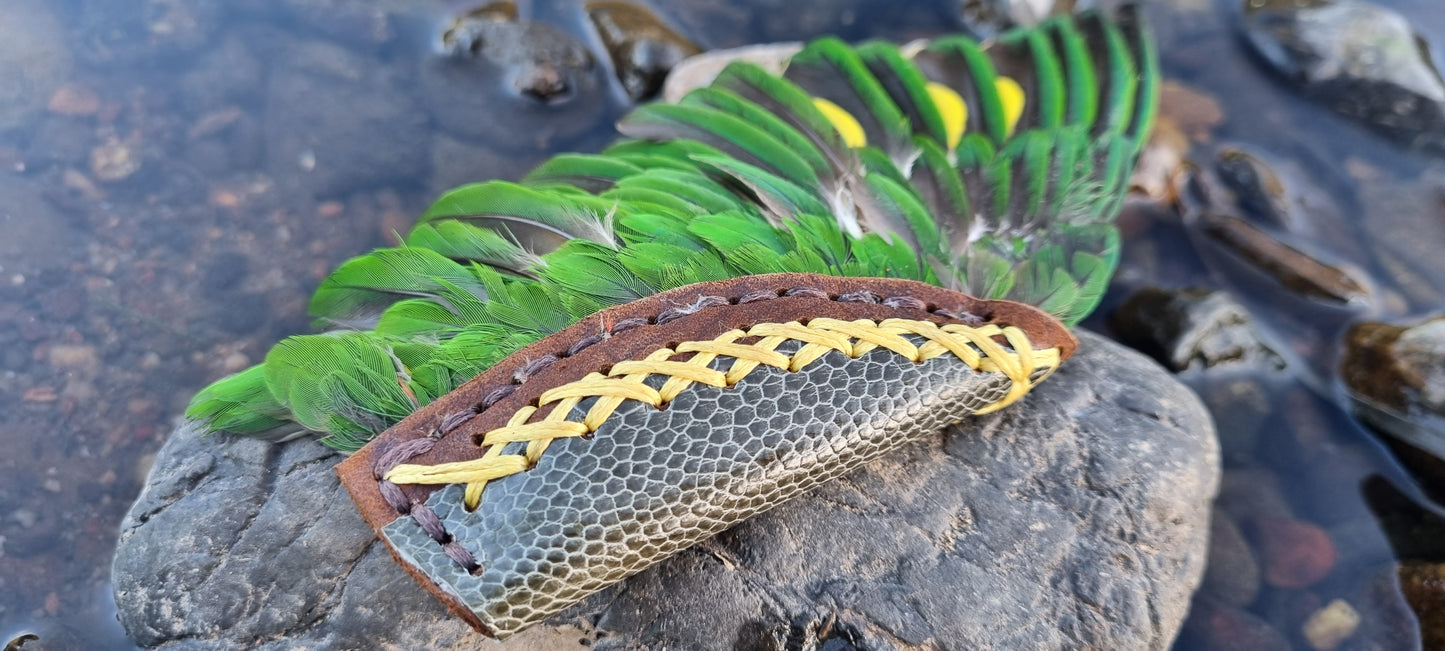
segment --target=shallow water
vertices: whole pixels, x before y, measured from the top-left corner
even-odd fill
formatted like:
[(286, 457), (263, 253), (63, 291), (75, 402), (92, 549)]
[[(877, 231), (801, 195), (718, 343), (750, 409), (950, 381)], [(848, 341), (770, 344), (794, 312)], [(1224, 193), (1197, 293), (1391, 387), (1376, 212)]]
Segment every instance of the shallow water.
[[(390, 243), (439, 191), (463, 181), (517, 177), (554, 150), (595, 150), (610, 138), (610, 124), (629, 103), (579, 2), (525, 2), (521, 10), (595, 53), (596, 65), (574, 71), (565, 100), (545, 105), (513, 92), (507, 71), (481, 73), (467, 84), (439, 84), (427, 71), (439, 57), (441, 27), (467, 3), (342, 0), (269, 0), (235, 8), (213, 0), (8, 0), (0, 10), (0, 83), (23, 92), (0, 95), (0, 425), (9, 453), (0, 458), (0, 640), (28, 631), (41, 639), (25, 648), (131, 648), (114, 617), (107, 576), (117, 525), (143, 481), (150, 459), (197, 388), (259, 360), (272, 341), (307, 329), (306, 299), (324, 274), (350, 255)], [(1092, 327), (1107, 331), (1104, 315), (1136, 286), (1224, 287), (1248, 306), (1268, 342), (1289, 360), (1286, 371), (1184, 374), (1216, 412), (1236, 493), (1220, 510), (1236, 518), (1261, 498), (1283, 502), (1292, 517), (1327, 530), (1339, 551), (1336, 571), (1307, 590), (1271, 590), (1248, 610), (1301, 644), (1297, 610), (1338, 598), (1353, 604), (1366, 621), (1350, 643), (1402, 649), (1419, 643), (1394, 577), (1396, 558), (1445, 562), (1445, 550), (1426, 541), (1425, 492), (1383, 443), (1347, 413), (1334, 370), (1341, 328), (1359, 318), (1395, 321), (1441, 309), (1445, 272), (1428, 254), (1445, 246), (1438, 158), (1407, 151), (1292, 92), (1249, 57), (1236, 33), (1238, 2), (1182, 0), (1152, 6), (1168, 76), (1191, 91), (1191, 108), (1213, 101), (1220, 113), (1192, 154), (1206, 160), (1222, 147), (1245, 147), (1275, 166), (1308, 209), (1298, 242), (1314, 255), (1360, 271), (1382, 299), (1341, 307), (1300, 299), (1213, 250), (1175, 216), (1134, 214), (1120, 278)], [(906, 12), (883, 0), (757, 0), (746, 2), (654, 2), (664, 20), (703, 48), (831, 34), (904, 40), (964, 29), (951, 1), (916, 2)], [(1445, 39), (1445, 19), (1430, 0), (1391, 1), (1427, 38)], [(1397, 260), (1407, 260), (1425, 281), (1400, 275)], [(1192, 625), (1180, 646), (1203, 640)]]

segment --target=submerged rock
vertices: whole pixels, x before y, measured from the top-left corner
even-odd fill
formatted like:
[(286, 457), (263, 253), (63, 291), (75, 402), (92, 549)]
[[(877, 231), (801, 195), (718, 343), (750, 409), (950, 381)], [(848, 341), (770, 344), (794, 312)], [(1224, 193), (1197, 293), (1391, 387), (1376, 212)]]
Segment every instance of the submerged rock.
[(1352, 328), (1347, 335), (1345, 352), (1341, 361), (1341, 375), (1353, 395), (1357, 413), (1368, 422), (1440, 458), (1445, 458), (1445, 317), (1437, 317), (1409, 327), (1380, 323), (1361, 323)]
[[(1146, 358), (1084, 332), (1081, 353), (1019, 405), (995, 415), (970, 420), (925, 443), (912, 445), (659, 564), (495, 648), (501, 649), (776, 648), (896, 649), (940, 644), (982, 649), (1093, 647), (1115, 649), (1165, 649), (1176, 634), (1202, 573), (1219, 460), (1210, 420), (1194, 395)], [(356, 512), (331, 470), (337, 456), (311, 440), (278, 445), (251, 440), (198, 440), (194, 432), (182, 429), (161, 450), (144, 490), (124, 523), (112, 573), (121, 621), (139, 644), (169, 649), (328, 647), (473, 648), (483, 640), (423, 591), (391, 558)]]
[(454, 17), (440, 36), (442, 54), (422, 60), (419, 78), (420, 99), (441, 129), (456, 137), (469, 139), (507, 153), (561, 146), (555, 140), (571, 138), (600, 126), (610, 110), (607, 89), (601, 68), (584, 45), (568, 34), (547, 24), (517, 19), (516, 8), (509, 2), (496, 2)]
[(1215, 244), (1255, 270), (1267, 276), (1285, 289), (1302, 296), (1336, 305), (1367, 302), (1371, 295), (1370, 289), (1345, 268), (1332, 265), (1276, 237), (1269, 232), (1239, 217), (1231, 215), (1208, 212), (1198, 216), (1196, 223), (1201, 233)]
[(1309, 0), (1248, 1), (1244, 21), (1245, 37), (1267, 66), (1318, 101), (1407, 145), (1445, 152), (1445, 83), (1431, 62), (1427, 43), (1401, 14), (1373, 3), (1354, 0)]
[(647, 9), (625, 2), (588, 2), (586, 10), (611, 59), (617, 78), (631, 99), (635, 101), (650, 99), (658, 94), (668, 73), (686, 58), (701, 53), (700, 48), (670, 28)]
[(1280, 356), (1263, 343), (1247, 311), (1226, 293), (1207, 290), (1145, 288), (1136, 292), (1110, 314), (1110, 325), (1125, 343), (1150, 355), (1173, 370), (1204, 369), (1227, 365), (1256, 365), (1268, 368), (1281, 368), (1284, 364)]
[(1445, 564), (1424, 562), (1405, 563), (1400, 567), (1401, 589), (1418, 617), (1424, 648), (1431, 649), (1445, 648)]

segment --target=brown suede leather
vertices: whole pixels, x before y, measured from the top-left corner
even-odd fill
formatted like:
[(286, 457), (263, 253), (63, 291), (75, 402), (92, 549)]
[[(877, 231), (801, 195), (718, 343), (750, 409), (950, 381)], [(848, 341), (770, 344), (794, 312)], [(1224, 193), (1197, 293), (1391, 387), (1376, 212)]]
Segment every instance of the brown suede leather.
[[(959, 322), (931, 311), (935, 309), (975, 315), (987, 323), (1016, 326), (1026, 332), (1036, 348), (1058, 347), (1064, 360), (1071, 356), (1079, 342), (1058, 320), (1036, 308), (1015, 302), (983, 300), (916, 281), (874, 278), (848, 278), (809, 274), (769, 274), (691, 285), (605, 310), (512, 354), (487, 371), (406, 418), (337, 466), (337, 473), (367, 522), (380, 534), (381, 529), (401, 515), (382, 497), (373, 469), (375, 458), (393, 444), (431, 435), (448, 415), (471, 409), (496, 388), (513, 382), (514, 374), (528, 362), (552, 354), (560, 359), (530, 376), (509, 395), (440, 438), (430, 451), (414, 457), (406, 463), (431, 464), (475, 459), (485, 452), (472, 439), (505, 424), (516, 410), (534, 401), (546, 390), (603, 370), (619, 361), (639, 359), (660, 348), (686, 341), (710, 340), (730, 330), (767, 322), (806, 321), (813, 318), (834, 318), (843, 320), (901, 318), (932, 321), (939, 324)], [(451, 609), (483, 633), (487, 633), (468, 609), (417, 569), (396, 558), (418, 581)], [(733, 300), (730, 304), (708, 307), (658, 326), (651, 321), (665, 310), (691, 305), (701, 296), (720, 296)], [(843, 302), (831, 299), (858, 291), (870, 291), (882, 298), (911, 297), (925, 302), (927, 310), (865, 302)], [(647, 319), (650, 324), (627, 329), (569, 356), (564, 352), (579, 339), (609, 331), (617, 322), (633, 318)], [(437, 487), (405, 486), (401, 488), (412, 502), (424, 502)], [(738, 305), (736, 299), (758, 291), (774, 292), (778, 297)], [(831, 298), (780, 295), (793, 288), (819, 289)], [(543, 408), (536, 417), (544, 416), (548, 408)]]

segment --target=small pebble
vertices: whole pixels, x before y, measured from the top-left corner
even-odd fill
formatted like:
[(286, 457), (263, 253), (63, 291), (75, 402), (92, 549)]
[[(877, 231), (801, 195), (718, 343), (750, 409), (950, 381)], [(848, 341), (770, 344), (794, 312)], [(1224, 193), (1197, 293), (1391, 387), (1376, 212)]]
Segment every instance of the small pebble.
[(250, 365), (250, 361), (248, 357), (242, 353), (236, 352), (226, 356), (222, 362), (222, 366), (223, 370), (229, 373), (237, 372), (246, 368)]
[(67, 85), (59, 88), (50, 97), (47, 108), (51, 113), (69, 116), (88, 116), (96, 114), (100, 108), (100, 101), (98, 95), (92, 90), (83, 86)]
[(133, 151), (129, 144), (113, 137), (93, 149), (90, 156), (91, 170), (95, 177), (102, 181), (112, 182), (121, 180), (130, 176), (141, 168), (141, 160)]
[(339, 216), (343, 213), (345, 206), (341, 202), (332, 200), (321, 203), (317, 208), (317, 216), (323, 218), (331, 218)]
[(60, 344), (49, 347), (48, 360), (53, 367), (72, 369), (85, 369), (92, 368), (98, 364), (98, 353), (93, 346)]
[(1314, 584), (1326, 577), (1333, 569), (1337, 560), (1337, 553), (1333, 542), (1325, 531), (1312, 523), (1298, 520), (1263, 519), (1256, 523), (1256, 537), (1267, 583), (1277, 588), (1303, 588)]
[(1355, 633), (1361, 622), (1360, 614), (1347, 602), (1341, 599), (1336, 599), (1311, 615), (1302, 628), (1302, 634), (1311, 647), (1319, 651), (1333, 651), (1345, 640)]
[(37, 514), (33, 511), (23, 508), (15, 510), (11, 514), (11, 518), (18, 522), (22, 527), (27, 528), (33, 527), (36, 523), (38, 519)]

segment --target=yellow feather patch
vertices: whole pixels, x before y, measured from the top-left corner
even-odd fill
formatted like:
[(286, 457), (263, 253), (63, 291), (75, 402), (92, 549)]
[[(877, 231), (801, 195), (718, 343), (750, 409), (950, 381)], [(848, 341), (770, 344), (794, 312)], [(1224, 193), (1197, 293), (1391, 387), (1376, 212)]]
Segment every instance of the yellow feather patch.
[(951, 151), (956, 147), (965, 131), (969, 113), (967, 104), (957, 92), (946, 86), (936, 82), (927, 82), (926, 90), (942, 117), (948, 142), (946, 147)]
[(996, 79), (995, 85), (1000, 97), (1005, 119), (1006, 135), (1012, 136), (1025, 108), (1026, 99), (1024, 91), (1018, 82), (1009, 77), (999, 75)]
[(832, 124), (849, 147), (856, 148), (864, 147), (867, 143), (866, 134), (857, 119), (848, 112), (829, 100), (822, 98), (813, 98), (813, 102), (818, 109)]

